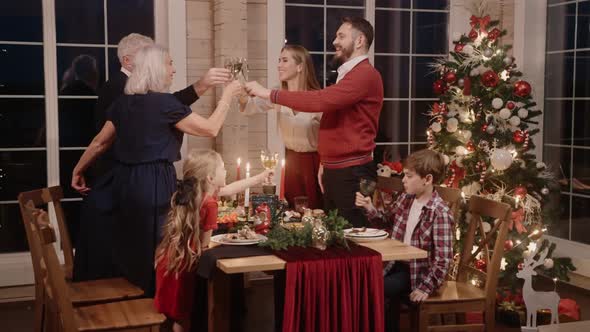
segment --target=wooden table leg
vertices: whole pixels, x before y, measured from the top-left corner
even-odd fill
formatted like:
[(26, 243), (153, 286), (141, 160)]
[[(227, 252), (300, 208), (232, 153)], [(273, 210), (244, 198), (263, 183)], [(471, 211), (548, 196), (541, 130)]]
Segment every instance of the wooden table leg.
[(208, 280), (208, 332), (226, 332), (230, 331), (231, 299), (231, 289), (230, 276), (219, 270), (215, 270), (213, 277)]

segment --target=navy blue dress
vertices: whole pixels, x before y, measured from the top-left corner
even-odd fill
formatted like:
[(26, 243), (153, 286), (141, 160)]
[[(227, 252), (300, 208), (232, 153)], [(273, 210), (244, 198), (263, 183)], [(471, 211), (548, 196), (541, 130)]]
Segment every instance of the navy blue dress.
[[(144, 290), (148, 296), (153, 296), (155, 287), (154, 256), (156, 247), (161, 237), (161, 231), (169, 210), (171, 197), (176, 188), (176, 174), (173, 162), (179, 160), (183, 134), (174, 127), (176, 123), (191, 114), (190, 108), (182, 104), (172, 94), (156, 93), (149, 93), (145, 95), (133, 95), (120, 97), (107, 112), (107, 119), (113, 122), (116, 130), (116, 138), (113, 147), (116, 162), (111, 176), (102, 177), (110, 181), (98, 181), (90, 192), (88, 208), (98, 207), (97, 216), (111, 215), (112, 245), (114, 265), (124, 277)], [(92, 212), (87, 210), (86, 217), (92, 218)]]

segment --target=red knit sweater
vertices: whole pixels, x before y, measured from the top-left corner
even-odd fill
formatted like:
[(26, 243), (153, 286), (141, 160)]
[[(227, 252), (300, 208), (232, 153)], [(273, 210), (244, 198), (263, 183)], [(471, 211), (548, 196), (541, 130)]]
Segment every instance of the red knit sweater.
[(301, 112), (323, 112), (320, 124), (318, 147), (321, 162), (325, 168), (341, 168), (360, 165), (372, 160), (372, 153), (375, 147), (374, 139), (378, 130), (378, 121), (383, 102), (383, 87), (381, 74), (365, 59), (357, 65), (337, 83), (322, 90), (310, 91), (297, 91), (275, 90), (271, 91), (271, 101), (276, 104), (286, 106)]

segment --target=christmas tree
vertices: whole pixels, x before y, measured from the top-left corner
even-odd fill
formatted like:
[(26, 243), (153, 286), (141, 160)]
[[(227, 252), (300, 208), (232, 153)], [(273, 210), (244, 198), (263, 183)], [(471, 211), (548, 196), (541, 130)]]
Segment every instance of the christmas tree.
[[(534, 147), (532, 137), (539, 132), (535, 119), (541, 115), (541, 111), (531, 96), (531, 86), (517, 69), (513, 58), (508, 53), (511, 47), (500, 43), (500, 38), (507, 33), (498, 28), (499, 21), (492, 21), (489, 16), (472, 16), (470, 20), (471, 30), (466, 34), (454, 33), (453, 38), (454, 48), (449, 57), (431, 65), (439, 78), (433, 83), (433, 90), (439, 97), (439, 101), (434, 103), (429, 114), (431, 122), (427, 133), (429, 147), (443, 154), (448, 165), (448, 173), (442, 185), (459, 188), (467, 197), (476, 194), (508, 203), (513, 207), (508, 238), (505, 243), (505, 253), (501, 267), (500, 285), (516, 285), (515, 275), (525, 255), (529, 255), (533, 246), (550, 247), (549, 254), (539, 272), (552, 278), (568, 280), (567, 272), (575, 269), (569, 258), (551, 258), (555, 245), (545, 240), (538, 242), (552, 220), (557, 218), (555, 204), (549, 204), (560, 190), (552, 173), (543, 162), (538, 161), (532, 151)], [(467, 222), (458, 222), (456, 250), (461, 247), (461, 239), (467, 228)], [(478, 260), (475, 267), (485, 269), (485, 262)], [(490, 219), (485, 230), (489, 231), (494, 221)]]

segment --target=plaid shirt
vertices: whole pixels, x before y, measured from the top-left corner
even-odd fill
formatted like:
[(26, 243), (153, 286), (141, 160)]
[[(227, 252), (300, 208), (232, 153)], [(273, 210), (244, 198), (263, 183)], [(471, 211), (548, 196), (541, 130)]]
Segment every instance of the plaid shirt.
[[(453, 259), (453, 219), (451, 211), (436, 191), (433, 191), (432, 197), (423, 207), (417, 224), (411, 238), (411, 245), (429, 252), (428, 258), (416, 259), (409, 262), (410, 270), (411, 290), (418, 289), (428, 294), (433, 293), (445, 280), (450, 264)], [(403, 193), (394, 204), (382, 212), (375, 209), (366, 213), (369, 221), (374, 224), (381, 224), (388, 221), (389, 225), (393, 224), (391, 234), (392, 238), (403, 242), (408, 218), (415, 195)], [(386, 269), (390, 269), (393, 264), (389, 264)]]

